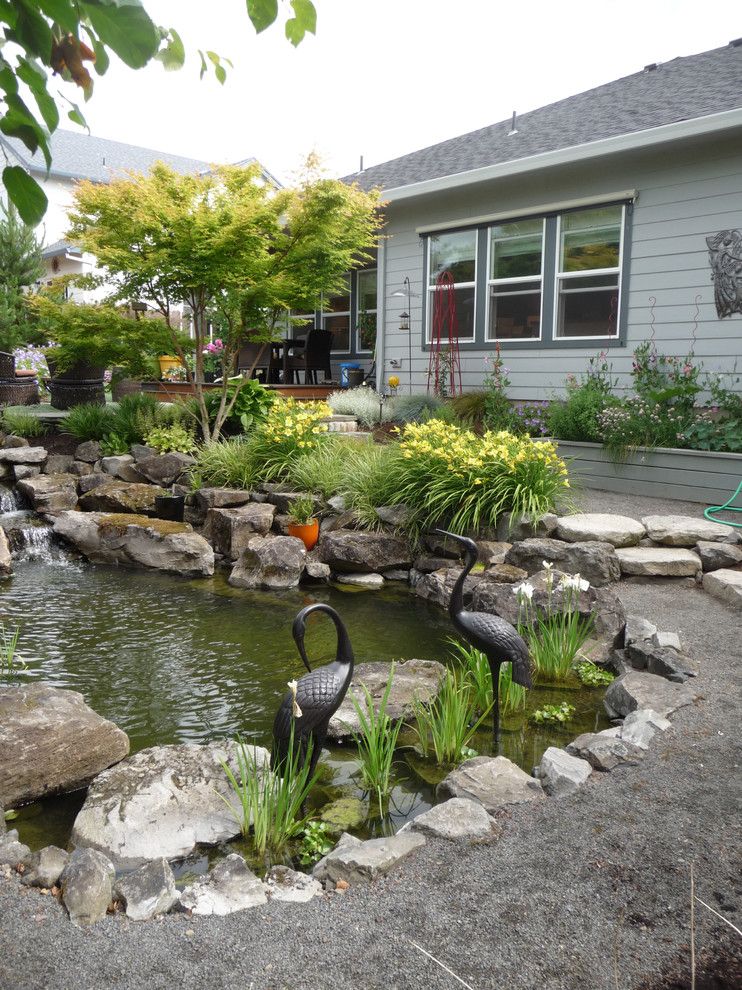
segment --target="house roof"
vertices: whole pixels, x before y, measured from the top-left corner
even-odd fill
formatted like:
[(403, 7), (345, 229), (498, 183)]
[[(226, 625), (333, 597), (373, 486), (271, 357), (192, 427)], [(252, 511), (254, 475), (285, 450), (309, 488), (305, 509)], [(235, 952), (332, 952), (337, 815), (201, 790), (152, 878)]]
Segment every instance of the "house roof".
[(514, 133), (511, 118), (437, 144), (345, 177), (345, 181), (355, 181), (364, 188), (396, 189), (489, 166), (512, 162), (555, 151), (634, 133), (742, 107), (742, 38), (722, 48), (652, 66), (636, 73), (516, 117)]
[(43, 248), (42, 256), (45, 260), (59, 255), (70, 253), (81, 254), (81, 248), (64, 239), (61, 239)]

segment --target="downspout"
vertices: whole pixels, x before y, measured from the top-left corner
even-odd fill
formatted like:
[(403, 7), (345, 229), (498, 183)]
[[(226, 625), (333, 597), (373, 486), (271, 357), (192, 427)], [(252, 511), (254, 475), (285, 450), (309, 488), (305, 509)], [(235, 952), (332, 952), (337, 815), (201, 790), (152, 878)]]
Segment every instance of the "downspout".
[(381, 392), (385, 381), (384, 369), (385, 365), (385, 335), (386, 331), (385, 322), (387, 288), (386, 267), (386, 242), (382, 239), (378, 244), (377, 267), (377, 328), (376, 351), (376, 385), (377, 391)]

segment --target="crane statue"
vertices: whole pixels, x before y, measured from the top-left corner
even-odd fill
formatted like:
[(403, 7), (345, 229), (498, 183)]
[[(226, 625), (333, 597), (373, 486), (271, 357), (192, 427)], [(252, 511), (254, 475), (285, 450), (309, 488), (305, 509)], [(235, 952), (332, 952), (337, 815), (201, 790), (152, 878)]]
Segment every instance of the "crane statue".
[(466, 611), (463, 604), (463, 590), (465, 581), (477, 561), (478, 555), (476, 542), (460, 535), (437, 529), (436, 533), (453, 539), (465, 550), (465, 565), (454, 586), (449, 606), (449, 613), (455, 628), (470, 644), (484, 653), (489, 663), (493, 686), (493, 731), (495, 754), (499, 748), (499, 677), (501, 664), (511, 662), (513, 681), (527, 688), (532, 687), (530, 654), (526, 644), (513, 625), (499, 616), (487, 613)]
[[(329, 721), (340, 706), (351, 682), (354, 666), (354, 655), (347, 631), (337, 612), (329, 604), (315, 603), (301, 610), (293, 621), (292, 634), (303, 662), (309, 672), (296, 681), (290, 682), (290, 689), (282, 700), (273, 724), (273, 747), (271, 767), (280, 772), (288, 757), (293, 728), (294, 748), (298, 754), (300, 767), (304, 765), (310, 740), (312, 744), (310, 763), (310, 777), (314, 773), (327, 733)], [(336, 658), (332, 663), (312, 670), (304, 646), (306, 617), (316, 611), (327, 613), (336, 626), (337, 634)]]

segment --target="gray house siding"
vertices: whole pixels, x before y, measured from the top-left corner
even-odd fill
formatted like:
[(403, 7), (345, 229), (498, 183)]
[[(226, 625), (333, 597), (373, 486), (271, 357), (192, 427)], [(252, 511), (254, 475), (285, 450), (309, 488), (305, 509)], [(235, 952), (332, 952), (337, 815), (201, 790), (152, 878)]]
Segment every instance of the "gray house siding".
[[(406, 391), (409, 380), (407, 333), (399, 330), (399, 317), (407, 301), (391, 295), (408, 276), (411, 284), (412, 385), (414, 392), (426, 389), (429, 351), (423, 347), (424, 275), (424, 241), (417, 229), (454, 224), (465, 226), (484, 216), (532, 211), (535, 216), (557, 203), (605, 197), (605, 202), (615, 201), (617, 193), (635, 192), (629, 218), (628, 277), (622, 302), (622, 343), (610, 342), (609, 360), (622, 388), (628, 387), (633, 349), (653, 334), (660, 352), (684, 356), (691, 348), (706, 371), (732, 372), (737, 361), (742, 375), (742, 315), (718, 319), (705, 238), (727, 228), (742, 228), (742, 136), (668, 145), (661, 151), (628, 152), (588, 164), (565, 166), (388, 205), (384, 269), (380, 273), (380, 295), (384, 289), (384, 353), (380, 375), (398, 374)], [(503, 344), (503, 355), (510, 370), (511, 396), (522, 399), (542, 399), (562, 390), (566, 374), (585, 372), (589, 358), (604, 347), (599, 341), (563, 345)], [(485, 370), (484, 358), (495, 346), (484, 341), (484, 319), (478, 320), (476, 345), (462, 346), (461, 363), (463, 389), (480, 388)], [(477, 312), (485, 313), (479, 299)]]

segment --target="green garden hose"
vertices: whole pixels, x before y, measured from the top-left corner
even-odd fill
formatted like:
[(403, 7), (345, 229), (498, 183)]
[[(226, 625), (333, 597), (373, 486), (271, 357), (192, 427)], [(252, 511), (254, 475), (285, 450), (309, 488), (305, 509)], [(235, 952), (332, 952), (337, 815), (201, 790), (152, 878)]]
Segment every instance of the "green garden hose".
[(742, 528), (742, 523), (738, 523), (714, 518), (713, 514), (725, 510), (731, 512), (742, 512), (742, 507), (732, 507), (731, 504), (742, 492), (742, 480), (736, 490), (724, 504), (719, 506), (710, 506), (704, 510), (704, 517), (710, 520), (710, 521), (737, 528)]

